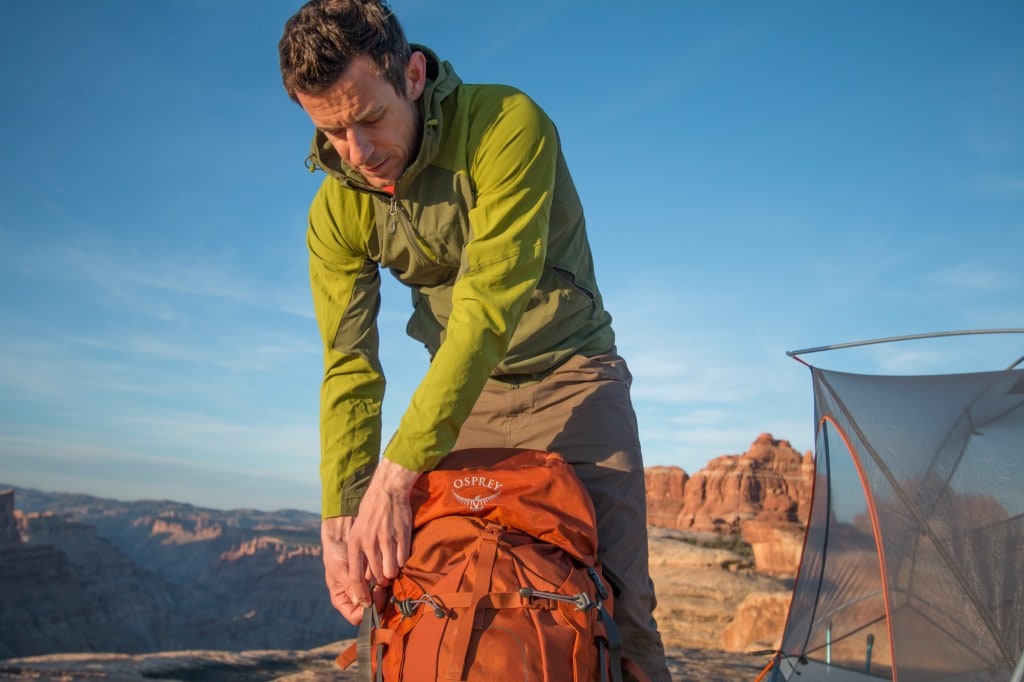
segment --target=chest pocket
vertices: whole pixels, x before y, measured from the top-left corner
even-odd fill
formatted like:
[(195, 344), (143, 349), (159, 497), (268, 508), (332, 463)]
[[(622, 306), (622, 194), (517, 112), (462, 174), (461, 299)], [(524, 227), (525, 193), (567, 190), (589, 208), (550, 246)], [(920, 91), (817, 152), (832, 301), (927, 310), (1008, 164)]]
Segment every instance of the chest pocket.
[(418, 177), (411, 201), (402, 203), (408, 208), (410, 218), (422, 238), (436, 253), (438, 262), (455, 268), (459, 267), (465, 245), (472, 237), (469, 214), (475, 203), (475, 194), (470, 180), (465, 173), (458, 173), (431, 166)]

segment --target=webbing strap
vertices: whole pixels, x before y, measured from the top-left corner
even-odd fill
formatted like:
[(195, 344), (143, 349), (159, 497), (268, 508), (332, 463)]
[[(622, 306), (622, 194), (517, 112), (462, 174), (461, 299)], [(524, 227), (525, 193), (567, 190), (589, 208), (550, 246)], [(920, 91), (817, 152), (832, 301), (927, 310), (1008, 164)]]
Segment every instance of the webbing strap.
[[(356, 648), (358, 663), (359, 677), (364, 682), (383, 682), (382, 664), (383, 652), (383, 647), (379, 645), (374, 646), (373, 639), (374, 632), (380, 628), (381, 623), (379, 614), (375, 607), (372, 605), (365, 608), (357, 637)], [(372, 655), (375, 654), (376, 671), (371, 661)]]
[[(599, 612), (599, 621), (603, 624), (607, 636), (608, 652), (610, 658), (608, 668), (609, 668), (612, 682), (622, 682), (622, 638), (618, 627), (611, 616), (602, 607)], [(602, 679), (604, 679), (603, 672)]]
[(357, 658), (357, 646), (356, 642), (352, 642), (352, 644), (343, 651), (335, 660), (336, 665), (343, 670), (346, 670)]
[(498, 526), (488, 525), (482, 533), (478, 552), (477, 569), (474, 576), (474, 583), (470, 607), (464, 616), (457, 621), (446, 679), (451, 680), (462, 680), (477, 609), (481, 601), (488, 593), (501, 530)]

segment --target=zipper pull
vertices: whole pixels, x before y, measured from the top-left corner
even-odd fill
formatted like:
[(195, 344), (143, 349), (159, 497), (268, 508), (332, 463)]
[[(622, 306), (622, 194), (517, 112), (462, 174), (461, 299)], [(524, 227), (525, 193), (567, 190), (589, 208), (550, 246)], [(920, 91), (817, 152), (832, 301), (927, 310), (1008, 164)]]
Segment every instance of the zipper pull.
[(390, 205), (389, 215), (390, 219), (389, 229), (389, 233), (393, 235), (397, 229), (397, 222), (398, 206), (396, 197), (392, 194)]

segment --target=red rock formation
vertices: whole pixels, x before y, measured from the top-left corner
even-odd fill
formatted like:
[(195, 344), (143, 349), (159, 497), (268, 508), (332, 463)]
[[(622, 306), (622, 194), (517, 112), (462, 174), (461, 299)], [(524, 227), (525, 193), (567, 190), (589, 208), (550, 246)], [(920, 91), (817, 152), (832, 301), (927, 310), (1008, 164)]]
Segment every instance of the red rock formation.
[[(682, 530), (723, 534), (740, 534), (753, 546), (758, 570), (774, 575), (793, 575), (798, 564), (803, 531), (810, 509), (813, 460), (811, 453), (800, 455), (787, 440), (778, 440), (766, 433), (759, 436), (743, 455), (724, 455), (710, 461), (706, 467), (691, 477), (677, 467), (652, 467), (646, 470), (648, 522), (652, 525)], [(750, 538), (744, 529), (750, 523)]]
[(166, 535), (161, 544), (177, 545), (205, 541), (221, 537), (224, 527), (202, 515), (198, 515), (194, 518), (180, 518), (170, 514), (162, 514), (160, 518), (152, 520), (151, 536)]
[(806, 522), (810, 501), (810, 475), (812, 468), (810, 452), (802, 457), (786, 440), (776, 440), (769, 434), (762, 434), (754, 442), (748, 452), (741, 455), (724, 455), (710, 461), (705, 468), (691, 477), (677, 467), (650, 467), (646, 472), (649, 522), (654, 525), (686, 530), (738, 533), (742, 520), (749, 519), (779, 523)]
[(304, 556), (319, 557), (321, 553), (321, 547), (304, 542), (291, 542), (272, 536), (258, 536), (220, 554), (220, 560), (230, 562), (259, 555), (271, 555), (276, 563), (282, 564), (296, 557)]
[(647, 495), (647, 518), (650, 525), (668, 528), (675, 528), (676, 520), (682, 510), (684, 490), (689, 478), (688, 474), (680, 467), (657, 466), (645, 469), (645, 480)]

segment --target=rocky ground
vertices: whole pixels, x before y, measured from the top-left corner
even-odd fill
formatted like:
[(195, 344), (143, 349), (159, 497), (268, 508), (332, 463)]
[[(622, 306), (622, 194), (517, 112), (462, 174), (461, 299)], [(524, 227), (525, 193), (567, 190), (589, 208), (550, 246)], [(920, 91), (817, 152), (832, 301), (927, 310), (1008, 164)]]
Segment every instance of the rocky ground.
[[(691, 535), (682, 532), (650, 527), (650, 569), (660, 603), (656, 613), (666, 646), (690, 649), (719, 649), (723, 647), (722, 632), (735, 618), (737, 608), (747, 595), (753, 593), (788, 593), (792, 590), (789, 582), (755, 573), (747, 557), (730, 549), (695, 545)], [(781, 635), (777, 625), (765, 624), (766, 629), (757, 631), (758, 648), (765, 648)]]
[[(785, 582), (752, 573), (748, 557), (729, 549), (694, 545), (694, 537), (680, 532), (651, 528), (652, 573), (660, 599), (658, 614), (666, 644), (674, 681), (728, 682), (755, 679), (767, 658), (722, 651), (722, 631), (732, 621), (739, 603), (751, 592), (789, 592)], [(246, 652), (190, 651), (133, 655), (111, 654), (61, 654), (0, 661), (0, 680), (103, 680), (108, 681), (177, 680), (200, 682), (262, 681), (313, 682), (357, 679), (354, 671), (342, 672), (334, 667), (333, 659), (348, 643), (340, 642), (309, 651), (250, 651)], [(773, 639), (770, 631), (763, 636)]]
[[(38, 657), (0, 662), (0, 680), (33, 680), (57, 682), (100, 680), (111, 682), (141, 682), (149, 680), (176, 680), (192, 682), (258, 682), (274, 680), (280, 682), (340, 682), (358, 679), (355, 670), (339, 671), (332, 659), (348, 642), (339, 643), (311, 651), (216, 652), (194, 651), (139, 655), (95, 654), (69, 654)], [(729, 682), (755, 679), (763, 665), (763, 659), (711, 650), (672, 649), (668, 653), (673, 680), (700, 680), (706, 682)]]

